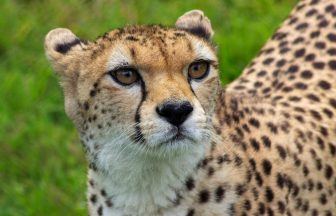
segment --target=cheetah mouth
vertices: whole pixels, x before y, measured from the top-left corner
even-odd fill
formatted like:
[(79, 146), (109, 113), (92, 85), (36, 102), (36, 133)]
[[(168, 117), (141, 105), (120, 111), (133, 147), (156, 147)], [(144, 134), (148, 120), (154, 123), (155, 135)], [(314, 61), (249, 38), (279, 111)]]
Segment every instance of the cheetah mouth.
[(174, 127), (165, 134), (165, 138), (164, 139), (160, 144), (161, 146), (164, 145), (172, 145), (176, 143), (182, 142), (187, 140), (191, 141), (195, 141), (189, 134), (187, 130), (183, 128)]

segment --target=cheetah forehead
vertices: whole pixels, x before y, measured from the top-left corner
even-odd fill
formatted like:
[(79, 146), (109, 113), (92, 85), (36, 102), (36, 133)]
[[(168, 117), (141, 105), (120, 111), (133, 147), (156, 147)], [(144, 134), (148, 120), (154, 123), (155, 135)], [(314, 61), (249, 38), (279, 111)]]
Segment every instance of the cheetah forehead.
[(188, 64), (193, 59), (205, 59), (213, 61), (217, 61), (216, 53), (214, 45), (210, 42), (202, 38), (192, 34), (184, 30), (153, 25), (154, 26), (128, 26), (124, 28), (111, 31), (98, 38), (91, 46), (91, 60), (102, 58), (105, 58), (107, 69), (110, 69), (121, 64), (132, 64), (137, 66), (150, 67), (154, 67), (162, 69), (169, 66), (171, 67)]

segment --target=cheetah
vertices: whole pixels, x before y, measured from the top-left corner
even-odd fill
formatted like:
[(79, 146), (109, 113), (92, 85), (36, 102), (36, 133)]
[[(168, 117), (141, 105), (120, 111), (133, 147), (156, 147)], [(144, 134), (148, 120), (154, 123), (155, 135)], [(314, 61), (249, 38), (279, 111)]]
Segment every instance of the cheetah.
[(281, 26), (237, 79), (223, 88), (218, 77), (218, 60), (215, 46), (212, 41), (213, 32), (210, 21), (200, 10), (193, 10), (181, 16), (173, 27), (137, 25), (112, 30), (92, 42), (80, 39), (69, 30), (60, 28), (50, 31), (45, 38), (46, 54), (58, 76), (64, 93), (66, 112), (78, 130), (81, 142), (86, 153), (89, 166), (88, 173), (88, 207), (90, 215), (166, 216), (265, 215), (336, 215), (336, 10), (336, 2), (332, 0), (301, 0)]

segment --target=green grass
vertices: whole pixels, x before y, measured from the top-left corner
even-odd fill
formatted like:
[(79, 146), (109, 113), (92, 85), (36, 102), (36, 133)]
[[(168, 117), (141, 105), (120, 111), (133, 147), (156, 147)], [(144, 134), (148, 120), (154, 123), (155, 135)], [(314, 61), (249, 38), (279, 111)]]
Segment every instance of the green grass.
[(101, 0), (57, 0), (51, 1), (43, 0), (2, 0), (0, 6), (0, 97), (2, 101), (0, 107), (0, 215), (83, 215), (87, 214), (85, 201), (86, 181), (86, 161), (73, 126), (64, 114), (62, 94), (57, 81), (44, 55), (43, 42), (45, 34), (50, 30), (57, 27), (67, 27), (83, 38), (93, 39), (108, 30), (128, 24), (143, 24), (158, 23), (172, 25), (178, 16), (191, 9), (202, 9), (211, 20), (216, 33), (214, 38), (219, 47), (222, 80), (225, 84), (237, 77), (244, 67), (250, 61), (267, 39), (287, 15), (295, 3), (295, 0), (208, 0), (159, 1)]

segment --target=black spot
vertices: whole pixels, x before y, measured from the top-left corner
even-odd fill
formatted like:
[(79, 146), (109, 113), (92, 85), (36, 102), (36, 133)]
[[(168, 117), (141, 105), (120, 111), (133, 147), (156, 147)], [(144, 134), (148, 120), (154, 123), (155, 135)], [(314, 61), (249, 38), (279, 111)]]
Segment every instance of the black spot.
[(271, 140), (268, 138), (270, 137), (264, 136), (261, 137), (263, 143), (265, 147), (270, 148), (271, 146)]
[(286, 152), (286, 151), (283, 146), (279, 145), (276, 146), (276, 147), (279, 154), (282, 159), (285, 159), (287, 155)]
[(186, 182), (185, 184), (188, 190), (191, 191), (193, 188), (194, 190), (195, 185), (194, 180), (192, 177), (189, 177)]
[(322, 190), (323, 188), (323, 184), (320, 182), (317, 183), (317, 188), (318, 190)]
[(113, 207), (113, 204), (111, 199), (107, 199), (105, 202), (106, 206), (110, 208)]
[(317, 10), (313, 8), (314, 9), (310, 9), (305, 15), (307, 17), (309, 17), (317, 13)]
[(265, 213), (265, 207), (264, 203), (260, 202), (259, 201), (258, 208), (259, 215), (260, 213), (261, 215)]
[(304, 176), (308, 176), (309, 172), (309, 170), (305, 164), (302, 169), (303, 169), (303, 172)]
[(283, 47), (285, 48), (280, 49), (279, 53), (280, 51), (280, 54), (284, 54), (288, 52), (289, 51), (291, 50), (287, 47)]
[(272, 166), (271, 162), (269, 160), (265, 159), (262, 161), (262, 164), (263, 170), (266, 175), (270, 175), (271, 174)]
[(305, 49), (303, 48), (301, 49), (296, 50), (294, 54), (296, 58), (297, 57), (298, 58), (304, 56), (305, 52)]
[(315, 43), (315, 47), (318, 49), (325, 49), (326, 48), (326, 44), (323, 42), (319, 42), (321, 41)]
[(268, 216), (273, 216), (274, 215), (274, 211), (269, 207), (268, 206), (267, 211)]
[(91, 90), (90, 92), (90, 96), (93, 97), (96, 95), (96, 90)]
[(128, 36), (124, 39), (131, 41), (139, 41), (139, 39), (134, 37), (135, 36), (130, 35)]
[(94, 194), (93, 193), (90, 197), (90, 200), (94, 205), (97, 201), (97, 196)]
[(279, 213), (284, 214), (286, 209), (286, 207), (284, 203), (285, 202), (279, 201), (278, 202), (278, 209)]
[(313, 31), (310, 35), (311, 38), (315, 38), (319, 36), (320, 35), (320, 31)]
[(325, 137), (327, 137), (329, 134), (328, 129), (322, 126), (320, 128), (320, 133)]
[(318, 84), (321, 88), (327, 90), (331, 88), (331, 87), (330, 83), (324, 80), (321, 80)]
[(332, 118), (333, 116), (333, 112), (330, 110), (326, 108), (324, 108), (323, 111), (329, 118)]
[(246, 191), (246, 189), (244, 185), (239, 184), (237, 185), (235, 191), (236, 189), (236, 194), (239, 196), (243, 195)]
[(252, 119), (249, 119), (249, 123), (253, 126), (257, 128), (259, 128), (260, 124), (258, 120), (254, 118), (250, 118)]
[(234, 161), (236, 166), (239, 167), (242, 163), (243, 162), (241, 158), (237, 155), (235, 155)]
[(321, 170), (322, 168), (322, 163), (320, 159), (316, 159), (315, 161), (315, 165), (317, 170)]
[(325, 170), (325, 176), (328, 180), (329, 179), (333, 176), (333, 170), (331, 166), (330, 165), (326, 165)]
[(332, 4), (329, 5), (325, 7), (325, 12), (327, 12), (327, 13), (335, 11), (335, 6)]
[(256, 139), (252, 138), (253, 139), (250, 139), (251, 146), (253, 147), (255, 151), (259, 151), (260, 147), (260, 145), (258, 141)]
[(249, 200), (245, 200), (243, 205), (244, 205), (245, 210), (249, 211), (251, 208), (251, 202)]
[(199, 203), (205, 203), (209, 201), (210, 195), (208, 190), (202, 190), (201, 192), (200, 190), (199, 197)]
[(255, 175), (255, 181), (257, 182), (258, 186), (262, 186), (263, 184), (263, 180), (260, 173), (258, 172), (256, 172)]
[(286, 181), (285, 182), (285, 178), (281, 173), (277, 173), (277, 175), (276, 179), (278, 187), (282, 189), (285, 185)]
[(265, 192), (265, 197), (268, 202), (272, 202), (274, 198), (274, 194), (271, 188), (270, 187), (266, 187)]
[(263, 70), (257, 73), (258, 78), (259, 77), (262, 77), (266, 75), (267, 73), (267, 72)]
[(314, 216), (318, 216), (319, 214), (317, 210), (316, 209), (312, 209), (312, 211), (311, 215)]
[(328, 66), (329, 64), (329, 66), (332, 70), (336, 70), (336, 60), (333, 60), (329, 61)]
[(277, 134), (278, 130), (276, 125), (271, 122), (268, 122), (267, 125), (271, 132), (275, 134)]
[(295, 29), (298, 30), (303, 30), (307, 28), (308, 27), (308, 23), (302, 23), (298, 25), (297, 25)]
[(315, 69), (320, 69), (320, 70), (324, 69), (325, 65), (325, 63), (323, 62), (315, 62), (314, 61), (313, 66)]
[(302, 207), (302, 211), (305, 212), (307, 212), (309, 209), (309, 202), (307, 201), (305, 201)]
[(301, 77), (305, 79), (309, 79), (312, 78), (313, 75), (311, 71), (307, 70), (305, 70), (301, 73)]
[(298, 18), (293, 16), (292, 16), (289, 21), (289, 25), (291, 25), (297, 22)]
[(325, 205), (327, 202), (327, 198), (325, 194), (323, 192), (320, 196), (319, 200), (322, 205)]
[(320, 21), (318, 25), (320, 28), (323, 28), (328, 26), (329, 24), (330, 23), (326, 20), (324, 19)]
[(84, 103), (84, 108), (85, 110), (89, 110), (89, 103), (87, 102)]
[(310, 110), (311, 115), (317, 120), (321, 121), (322, 119), (322, 117), (319, 112), (318, 112), (314, 110)]
[(99, 216), (103, 215), (103, 210), (102, 206), (99, 206), (98, 210), (97, 211), (97, 212)]
[(286, 61), (285, 59), (282, 59), (276, 62), (276, 66), (280, 68), (281, 67), (285, 65)]
[(311, 61), (315, 60), (315, 55), (311, 53), (311, 54), (306, 55), (305, 57), (305, 61)]
[(307, 94), (307, 96), (306, 96), (309, 100), (317, 102), (321, 102), (320, 101), (319, 97), (314, 94)]
[(272, 63), (274, 60), (274, 58), (266, 58), (263, 62), (264, 65), (268, 65)]
[(336, 34), (332, 33), (329, 33), (327, 36), (328, 39), (332, 42), (336, 42)]
[(222, 164), (224, 162), (231, 162), (231, 161), (228, 155), (226, 154), (222, 155), (224, 156), (218, 156), (217, 158), (217, 162), (218, 164)]
[(336, 54), (336, 49), (335, 48), (331, 48), (327, 50), (327, 53), (332, 56), (335, 56)]
[(185, 34), (180, 32), (175, 32), (174, 35), (178, 37), (182, 37), (186, 35)]
[(189, 209), (186, 216), (194, 216), (195, 212), (195, 210), (193, 209)]
[[(329, 210), (328, 209), (325, 213), (326, 216), (333, 216), (333, 213)], [(336, 12), (335, 15), (336, 17)]]
[(93, 187), (94, 187), (95, 184), (93, 180), (91, 178), (89, 181), (90, 186)]
[(332, 107), (336, 109), (336, 99), (330, 99), (329, 102)]
[(81, 43), (81, 40), (77, 38), (71, 42), (67, 43), (59, 44), (57, 44), (55, 50), (60, 53), (65, 54), (69, 51), (72, 47)]
[(103, 197), (107, 197), (105, 196), (107, 195), (105, 190), (103, 188), (100, 192)]
[(252, 157), (251, 159), (250, 157), (249, 162), (251, 166), (252, 170), (256, 170), (256, 163), (254, 159)]
[(229, 215), (232, 216), (236, 215), (236, 212), (234, 204), (231, 204), (229, 208)]
[(330, 143), (329, 142), (329, 146), (330, 154), (334, 156), (336, 155), (336, 147)]
[(223, 187), (220, 186), (216, 188), (215, 193), (215, 198), (216, 202), (220, 202), (224, 199), (225, 195), (225, 189), (224, 191)]
[(207, 158), (205, 158), (199, 162), (199, 167), (201, 168), (205, 168), (207, 165), (209, 161), (209, 159)]
[(288, 70), (289, 73), (296, 73), (298, 71), (299, 67), (296, 65), (291, 65)]
[(212, 176), (213, 175), (215, 171), (213, 167), (209, 167), (208, 170), (208, 176)]

